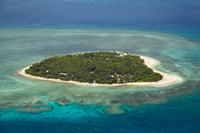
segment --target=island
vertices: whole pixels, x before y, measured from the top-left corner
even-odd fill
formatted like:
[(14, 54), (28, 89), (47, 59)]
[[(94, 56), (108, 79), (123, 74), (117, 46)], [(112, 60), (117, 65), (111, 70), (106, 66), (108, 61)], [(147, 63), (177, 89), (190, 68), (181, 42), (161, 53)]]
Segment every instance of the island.
[(19, 71), (19, 74), (30, 78), (60, 82), (74, 83), (76, 84), (83, 85), (106, 86), (111, 86), (132, 85), (165, 85), (171, 83), (176, 83), (182, 79), (179, 76), (171, 75), (165, 73), (152, 68), (159, 63), (157, 60), (148, 57), (140, 56), (123, 52), (108, 52), (93, 52), (81, 53), (72, 55), (58, 56), (53, 57), (34, 64)]

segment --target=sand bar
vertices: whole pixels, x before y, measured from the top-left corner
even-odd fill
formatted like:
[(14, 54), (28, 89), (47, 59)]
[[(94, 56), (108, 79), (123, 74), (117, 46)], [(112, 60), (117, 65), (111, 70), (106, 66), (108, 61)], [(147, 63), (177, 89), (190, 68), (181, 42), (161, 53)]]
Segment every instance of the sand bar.
[(160, 64), (160, 61), (156, 59), (144, 56), (140, 56), (144, 61), (145, 65), (146, 65), (151, 68), (152, 68), (154, 72), (157, 72), (163, 75), (163, 79), (159, 81), (155, 82), (136, 82), (132, 83), (114, 84), (106, 84), (90, 83), (86, 83), (74, 81), (65, 81), (58, 79), (46, 78), (34, 76), (25, 73), (26, 68), (27, 69), (29, 69), (30, 66), (29, 66), (18, 71), (18, 74), (25, 77), (32, 79), (40, 80), (44, 80), (57, 82), (68, 83), (84, 86), (102, 86), (106, 87), (123, 86), (145, 86), (162, 87), (167, 86), (180, 83), (183, 81), (183, 77), (182, 79), (180, 76), (172, 74), (169, 74), (155, 69), (154, 67), (159, 64)]

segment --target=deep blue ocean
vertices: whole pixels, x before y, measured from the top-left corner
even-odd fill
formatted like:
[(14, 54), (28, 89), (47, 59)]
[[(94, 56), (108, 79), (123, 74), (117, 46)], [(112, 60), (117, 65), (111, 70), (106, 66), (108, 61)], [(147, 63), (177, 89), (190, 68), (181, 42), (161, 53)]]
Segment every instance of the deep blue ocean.
[[(178, 133), (200, 133), (200, 0), (0, 0), (0, 133), (112, 133)], [(56, 83), (51, 83), (43, 81), (34, 81), (21, 77), (16, 74), (17, 70), (40, 60), (56, 55), (68, 54), (87, 51), (93, 51), (98, 50), (118, 50), (136, 53), (154, 57), (166, 62), (158, 68), (169, 70), (179, 74), (186, 79), (183, 84), (170, 87), (166, 87), (166, 90), (153, 89), (144, 93), (141, 92), (135, 93), (128, 91), (135, 88), (123, 87), (128, 92), (118, 91), (119, 88), (113, 90), (115, 94), (110, 89), (107, 93), (105, 88), (97, 88), (95, 92), (85, 92), (86, 87), (78, 87), (74, 85), (68, 85)], [(106, 111), (110, 107), (116, 106), (121, 108), (124, 112), (115, 114)], [(71, 102), (64, 105), (59, 104), (59, 97), (65, 98), (65, 94)], [(86, 94), (96, 94), (92, 97)], [(110, 102), (114, 97), (116, 102)], [(116, 107), (111, 111), (115, 112)], [(25, 102), (29, 100), (33, 102)], [(126, 99), (126, 94), (129, 99)]]

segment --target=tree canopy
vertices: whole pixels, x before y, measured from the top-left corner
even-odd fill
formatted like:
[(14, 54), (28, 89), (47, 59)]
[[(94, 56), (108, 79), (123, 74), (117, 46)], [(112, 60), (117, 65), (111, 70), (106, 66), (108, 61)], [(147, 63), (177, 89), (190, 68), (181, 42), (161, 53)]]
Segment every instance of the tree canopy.
[(124, 53), (114, 52), (91, 52), (89, 53), (85, 53), (73, 55), (57, 56), (44, 60), (39, 63), (33, 64), (30, 68), (26, 70), (26, 73), (31, 75), (36, 76), (47, 78), (60, 79), (66, 81), (72, 80), (79, 82), (95, 83), (108, 84), (119, 83), (142, 82), (151, 82), (158, 81), (162, 79), (162, 75), (154, 72), (151, 68), (149, 68), (144, 64), (144, 60), (138, 56)]

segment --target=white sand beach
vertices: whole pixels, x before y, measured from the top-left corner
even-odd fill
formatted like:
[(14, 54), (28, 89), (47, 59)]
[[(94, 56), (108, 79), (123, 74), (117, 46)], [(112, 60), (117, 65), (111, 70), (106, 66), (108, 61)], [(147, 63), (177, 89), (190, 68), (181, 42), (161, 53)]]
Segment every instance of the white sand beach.
[(25, 73), (25, 70), (29, 68), (31, 66), (29, 66), (18, 71), (18, 74), (25, 77), (32, 79), (40, 80), (44, 80), (57, 82), (68, 83), (84, 86), (102, 86), (106, 87), (123, 86), (149, 86), (158, 87), (162, 87), (175, 84), (181, 83), (184, 80), (181, 77), (173, 74), (169, 74), (155, 69), (155, 66), (159, 64), (160, 62), (159, 60), (152, 58), (144, 56), (140, 56), (144, 61), (145, 65), (146, 65), (154, 70), (154, 72), (157, 72), (163, 75), (163, 79), (159, 81), (155, 82), (136, 82), (132, 83), (114, 84), (106, 84), (90, 83), (86, 83), (74, 81), (65, 81), (58, 79), (46, 78), (34, 76), (30, 75)]

